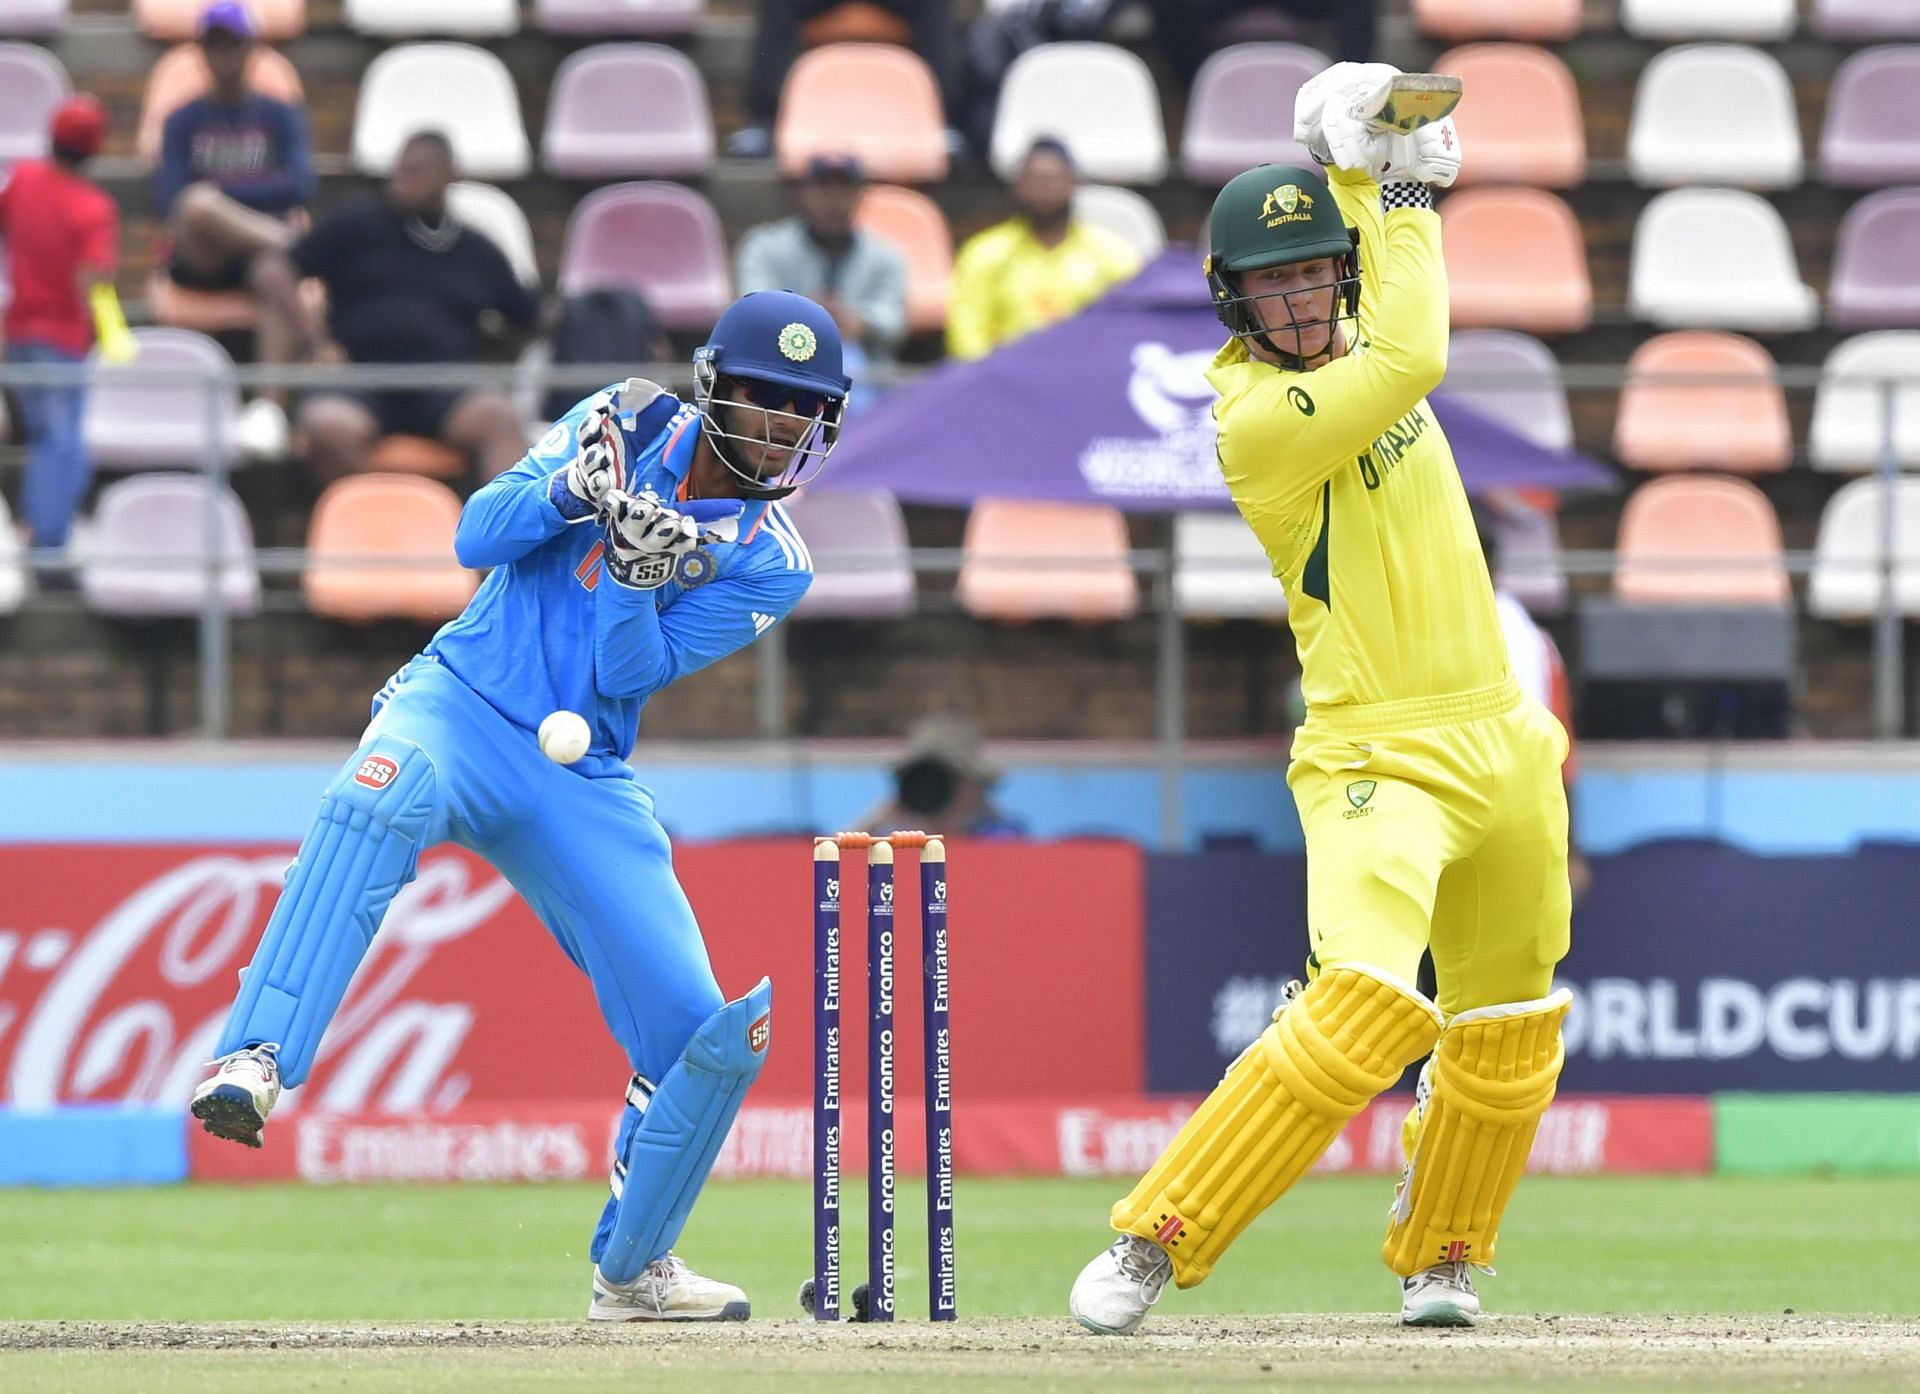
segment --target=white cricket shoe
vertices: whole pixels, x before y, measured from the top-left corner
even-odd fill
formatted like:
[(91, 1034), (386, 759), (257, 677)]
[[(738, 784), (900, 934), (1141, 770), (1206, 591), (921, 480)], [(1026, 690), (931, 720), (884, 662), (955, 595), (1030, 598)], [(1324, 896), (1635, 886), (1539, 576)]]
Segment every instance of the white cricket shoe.
[(1472, 1327), (1482, 1309), (1472, 1278), (1470, 1263), (1447, 1261), (1402, 1280), (1402, 1324), (1406, 1326)]
[(217, 1061), (215, 1072), (196, 1088), (190, 1105), (192, 1115), (200, 1120), (207, 1133), (255, 1148), (262, 1147), (261, 1133), (281, 1091), (275, 1044), (263, 1044), (235, 1052)]
[(670, 1252), (648, 1265), (631, 1282), (619, 1283), (606, 1279), (595, 1265), (592, 1284), (593, 1292), (587, 1317), (595, 1321), (747, 1321), (751, 1307), (745, 1293), (737, 1287), (701, 1276)]
[(1172, 1271), (1171, 1259), (1160, 1246), (1130, 1233), (1119, 1238), (1084, 1268), (1071, 1288), (1070, 1310), (1075, 1319), (1089, 1330), (1102, 1335), (1126, 1335), (1136, 1331), (1150, 1308), (1159, 1300)]

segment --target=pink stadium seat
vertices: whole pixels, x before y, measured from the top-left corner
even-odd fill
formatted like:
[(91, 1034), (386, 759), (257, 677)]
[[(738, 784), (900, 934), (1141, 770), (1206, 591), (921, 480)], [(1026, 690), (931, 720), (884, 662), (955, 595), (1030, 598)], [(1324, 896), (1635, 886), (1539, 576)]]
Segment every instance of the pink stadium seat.
[(715, 158), (715, 138), (706, 84), (691, 60), (675, 49), (653, 44), (604, 44), (572, 54), (559, 66), (550, 98), (543, 141), (543, 163), (550, 172), (567, 177), (597, 179), (634, 176), (699, 177), (711, 171)]
[(49, 38), (60, 33), (65, 26), (68, 13), (68, 0), (0, 0), (0, 35), (11, 37)]
[(1581, 0), (1413, 0), (1412, 11), (1417, 27), (1428, 36), (1448, 43), (1479, 39), (1508, 39), (1540, 43), (1562, 42), (1578, 35), (1581, 23)]
[(689, 34), (697, 29), (706, 7), (705, 0), (534, 0), (535, 24), (548, 32), (602, 36)]
[[(82, 422), (83, 436), (96, 465), (103, 469), (201, 468), (218, 448), (230, 463), (239, 458), (234, 429), (241, 404), (231, 359), (218, 343), (200, 333), (174, 328), (139, 328), (132, 331), (139, 348), (138, 356), (125, 364), (108, 364), (94, 358)], [(208, 410), (209, 381), (216, 408), (210, 421)]]
[(908, 49), (876, 44), (833, 44), (804, 53), (789, 72), (782, 95), (776, 134), (776, 150), (783, 173), (797, 177), (813, 154), (850, 152), (858, 157), (871, 177), (892, 182), (919, 183), (944, 179), (948, 168), (941, 97), (926, 62)]
[(1853, 207), (1842, 220), (1836, 241), (1829, 298), (1829, 323), (1847, 329), (1920, 327), (1920, 278), (1914, 274), (1920, 263), (1920, 189), (1890, 189), (1869, 195)]
[(1569, 207), (1554, 195), (1533, 188), (1470, 189), (1448, 196), (1439, 207), (1445, 235), (1443, 244), (1452, 297), (1452, 322), (1455, 327), (1505, 327), (1540, 334), (1570, 333), (1585, 329), (1591, 321), (1593, 298), (1580, 227)]
[(1635, 604), (1738, 605), (1782, 605), (1791, 600), (1778, 519), (1765, 494), (1745, 480), (1704, 476), (1671, 476), (1647, 482), (1629, 498), (1622, 515), (1616, 544), (1618, 559), (1613, 588), (1618, 599)]
[(1299, 88), (1330, 61), (1314, 49), (1291, 43), (1249, 43), (1228, 48), (1212, 54), (1200, 70), (1193, 85), (1182, 144), (1182, 165), (1188, 177), (1202, 184), (1219, 185), (1252, 166), (1265, 162), (1304, 164), (1309, 157), (1292, 139), (1292, 107)]
[(1461, 76), (1473, 100), (1463, 102), (1455, 116), (1465, 152), (1459, 183), (1514, 183), (1550, 188), (1569, 188), (1584, 181), (1587, 143), (1576, 84), (1565, 63), (1545, 49), (1523, 44), (1481, 43), (1459, 47), (1435, 59), (1434, 71)]
[(976, 503), (966, 526), (957, 592), (961, 607), (977, 617), (1014, 621), (1048, 618), (1106, 621), (1129, 618), (1138, 608), (1138, 586), (1128, 559), (1128, 533), (1123, 515), (1111, 506), (985, 499)]
[(1920, 181), (1920, 45), (1880, 47), (1855, 54), (1840, 66), (1830, 87), (1820, 151), (1820, 176), (1829, 184), (1872, 187)]
[(1516, 331), (1466, 328), (1451, 335), (1445, 392), (1549, 450), (1566, 451), (1575, 447), (1569, 404), (1558, 361), (1544, 343)]
[(1736, 334), (1705, 331), (1678, 331), (1650, 338), (1632, 356), (1616, 419), (1614, 448), (1622, 463), (1639, 470), (1713, 469), (1744, 474), (1777, 471), (1790, 464), (1793, 446), (1785, 396), (1772, 357), (1762, 345)]
[(1812, 20), (1815, 30), (1824, 38), (1858, 42), (1889, 39), (1920, 38), (1920, 0), (1815, 0)]
[(897, 618), (912, 614), (915, 603), (915, 583), (906, 528), (900, 505), (892, 494), (878, 490), (837, 491), (808, 488), (785, 504), (813, 559), (814, 580), (795, 612), (799, 618)]
[(724, 236), (712, 206), (698, 192), (666, 182), (618, 184), (597, 190), (579, 203), (570, 219), (562, 251), (560, 290), (567, 295), (599, 287), (623, 287), (641, 292), (669, 330), (695, 330), (708, 328), (732, 296)]
[(954, 254), (953, 239), (943, 212), (929, 197), (914, 190), (888, 185), (870, 185), (862, 198), (855, 222), (861, 230), (896, 245), (905, 257), (908, 269), (908, 327), (916, 332), (941, 329), (945, 324), (951, 291)]
[(72, 89), (64, 68), (53, 54), (32, 44), (0, 44), (0, 168), (19, 159), (44, 157), (48, 151), (52, 113)]
[(202, 475), (168, 473), (138, 476), (114, 482), (101, 492), (84, 547), (79, 584), (91, 609), (126, 617), (191, 616), (203, 611), (209, 594), (209, 560), (217, 556), (221, 561), (212, 590), (229, 613), (252, 614), (260, 607), (261, 581), (254, 564), (254, 544), (250, 523), (240, 500), (224, 485), (217, 489)]
[(448, 486), (427, 478), (362, 473), (329, 485), (315, 505), (307, 537), (308, 565), (301, 584), (307, 605), (316, 614), (357, 623), (399, 617), (431, 624), (460, 613), (477, 588), (477, 576), (457, 565), (452, 544), (462, 505)]

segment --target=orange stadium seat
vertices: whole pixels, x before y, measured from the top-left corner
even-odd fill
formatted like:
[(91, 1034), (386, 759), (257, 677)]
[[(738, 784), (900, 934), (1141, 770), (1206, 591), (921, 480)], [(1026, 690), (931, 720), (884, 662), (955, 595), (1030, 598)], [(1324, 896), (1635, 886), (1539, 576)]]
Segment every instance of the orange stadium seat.
[(920, 56), (906, 49), (880, 44), (833, 44), (804, 53), (789, 72), (782, 94), (776, 136), (777, 155), (783, 173), (797, 178), (811, 156), (821, 153), (853, 153), (872, 178), (894, 182), (919, 183), (944, 179), (949, 169), (941, 98), (932, 73)]
[(1537, 334), (1559, 334), (1584, 330), (1592, 321), (1593, 295), (1579, 223), (1569, 207), (1556, 196), (1534, 188), (1470, 189), (1447, 197), (1440, 206), (1454, 327), (1510, 327)]
[(862, 231), (894, 244), (904, 254), (908, 269), (908, 322), (915, 333), (943, 328), (951, 291), (954, 250), (951, 232), (939, 206), (920, 192), (891, 185), (869, 186), (861, 201), (856, 221)]
[(975, 504), (967, 523), (956, 595), (965, 611), (978, 617), (1014, 621), (1055, 618), (1096, 622), (1130, 618), (1138, 609), (1138, 586), (1128, 559), (1128, 537), (1125, 519), (1117, 509), (1104, 505), (984, 499)]
[[(196, 38), (200, 15), (206, 7), (207, 0), (133, 0), (132, 13), (138, 27), (149, 38), (169, 43)], [(306, 26), (306, 0), (248, 0), (250, 10), (259, 27), (261, 39), (272, 42), (300, 35)]]
[(1673, 476), (1649, 481), (1628, 499), (1619, 524), (1614, 592), (1620, 601), (1637, 604), (1736, 605), (1785, 605), (1790, 599), (1778, 518), (1764, 494), (1747, 480), (1708, 476)]
[(802, 22), (797, 33), (802, 44), (811, 48), (835, 43), (856, 42), (908, 45), (912, 40), (912, 27), (901, 15), (881, 5), (862, 0), (848, 0)]
[(458, 479), (467, 473), (469, 462), (464, 452), (437, 440), (410, 434), (399, 433), (380, 437), (368, 455), (367, 470), (377, 473), (415, 475), (442, 480)]
[[(179, 44), (161, 57), (151, 70), (146, 86), (136, 137), (136, 152), (149, 167), (158, 163), (165, 121), (175, 110), (211, 90), (212, 79), (198, 44)], [(270, 48), (256, 44), (248, 64), (248, 84), (265, 95), (294, 105), (304, 103), (303, 85), (295, 68), (283, 55)]]
[(1547, 50), (1526, 44), (1480, 43), (1457, 47), (1435, 60), (1434, 71), (1461, 76), (1473, 98), (1460, 106), (1456, 118), (1465, 152), (1459, 183), (1515, 183), (1550, 188), (1569, 188), (1584, 181), (1587, 150), (1577, 86), (1565, 63)]
[(400, 617), (433, 624), (459, 613), (477, 588), (477, 578), (454, 561), (453, 540), (461, 509), (460, 501), (446, 485), (425, 478), (363, 473), (329, 485), (315, 505), (307, 538), (309, 557), (301, 588), (310, 611), (325, 617), (358, 622)]
[[(1793, 444), (1785, 396), (1772, 357), (1763, 346), (1737, 334), (1703, 331), (1678, 331), (1657, 336), (1640, 345), (1627, 364), (1628, 378), (1616, 418), (1614, 449), (1622, 462), (1635, 469), (1658, 471), (1701, 468), (1743, 473), (1776, 472), (1791, 463)], [(1723, 381), (1661, 381), (1670, 377), (1727, 378)]]
[(1581, 0), (1413, 0), (1412, 13), (1419, 31), (1440, 41), (1453, 42), (1480, 39), (1508, 39), (1544, 43), (1565, 41), (1578, 35), (1581, 25)]

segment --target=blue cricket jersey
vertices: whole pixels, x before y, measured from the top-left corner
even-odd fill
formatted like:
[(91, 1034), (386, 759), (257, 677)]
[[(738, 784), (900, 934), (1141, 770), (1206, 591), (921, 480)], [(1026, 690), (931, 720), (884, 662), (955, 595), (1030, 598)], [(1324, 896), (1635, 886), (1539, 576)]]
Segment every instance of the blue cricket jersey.
[[(506, 718), (532, 732), (554, 710), (575, 710), (594, 730), (591, 749), (572, 769), (587, 777), (633, 777), (624, 757), (634, 747), (642, 707), (651, 694), (749, 644), (789, 614), (812, 582), (812, 560), (790, 517), (778, 503), (746, 501), (736, 542), (701, 545), (706, 564), (682, 562), (675, 579), (652, 591), (628, 588), (609, 575), (604, 529), (591, 518), (569, 522), (550, 500), (552, 477), (570, 463), (577, 449), (577, 428), (587, 412), (621, 389), (616, 385), (582, 400), (517, 464), (474, 494), (465, 505), (454, 543), (462, 566), (494, 568), (464, 612), (439, 631), (423, 653), (452, 671)], [(628, 493), (652, 490), (665, 500), (674, 500), (693, 462), (701, 430), (695, 409), (651, 384), (636, 383), (620, 397), (619, 425), (625, 437)]]

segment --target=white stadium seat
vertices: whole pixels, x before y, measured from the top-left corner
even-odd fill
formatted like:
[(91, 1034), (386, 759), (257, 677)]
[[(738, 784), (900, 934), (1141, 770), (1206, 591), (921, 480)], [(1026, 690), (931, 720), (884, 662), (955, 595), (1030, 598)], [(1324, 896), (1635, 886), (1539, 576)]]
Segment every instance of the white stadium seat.
[(1159, 183), (1168, 172), (1168, 149), (1159, 99), (1150, 70), (1138, 56), (1111, 43), (1049, 43), (1027, 50), (1012, 64), (1003, 83), (992, 134), (992, 166), (1002, 178), (1011, 178), (1033, 141), (1046, 135), (1060, 139), (1072, 153), (1081, 174), (1089, 180), (1129, 184)]
[(1759, 49), (1730, 44), (1701, 44), (1667, 50), (1649, 61), (1638, 82), (1627, 142), (1628, 165), (1633, 178), (1642, 185), (1663, 186), (1702, 183), (1773, 189), (1798, 185), (1804, 172), (1803, 148), (1791, 80), (1779, 62)]
[(386, 35), (452, 34), (467, 37), (493, 37), (514, 34), (520, 25), (517, 0), (345, 0), (344, 14), (348, 27), (363, 33)]
[(505, 254), (517, 277), (526, 285), (538, 287), (539, 277), (530, 226), (521, 206), (502, 190), (486, 184), (462, 180), (451, 184), (447, 193), (448, 210), (457, 221), (483, 234)]
[(1763, 332), (1787, 332), (1808, 329), (1818, 322), (1820, 305), (1815, 291), (1801, 280), (1787, 228), (1780, 214), (1760, 195), (1737, 190), (1696, 188), (1672, 190), (1655, 197), (1641, 213), (1633, 235), (1628, 304), (1634, 316), (1668, 328), (1708, 327)]
[(468, 178), (497, 179), (522, 177), (532, 169), (531, 147), (523, 124), (515, 81), (501, 60), (483, 49), (466, 44), (435, 42), (395, 46), (379, 54), (369, 65), (361, 82), (353, 136), (354, 164), (365, 174), (387, 174), (407, 136), (424, 129), (436, 129), (448, 137), (454, 149), (457, 173)]
[(1174, 517), (1174, 592), (1177, 610), (1184, 615), (1203, 618), (1280, 619), (1287, 613), (1286, 597), (1262, 544), (1237, 512), (1181, 512)]
[(1883, 445), (1884, 388), (1879, 382), (1839, 380), (1897, 376), (1907, 380), (1895, 390), (1894, 439), (1898, 464), (1907, 469), (1920, 468), (1920, 330), (1885, 330), (1860, 334), (1838, 345), (1826, 359), (1814, 405), (1809, 441), (1812, 463), (1819, 469), (1853, 472), (1877, 469)]
[[(1866, 619), (1878, 612), (1885, 552), (1882, 542), (1882, 510), (1888, 485), (1883, 480), (1871, 477), (1850, 481), (1833, 496), (1821, 518), (1808, 594), (1809, 610), (1821, 618)], [(1920, 478), (1902, 476), (1893, 482), (1896, 529), (1893, 554), (1895, 561), (1894, 593), (1897, 609), (1906, 616), (1920, 614)]]
[(1077, 190), (1073, 206), (1073, 217), (1113, 232), (1127, 242), (1144, 262), (1158, 255), (1166, 244), (1166, 233), (1160, 216), (1150, 201), (1133, 190), (1111, 185), (1083, 184)]
[(1660, 40), (1719, 38), (1761, 42), (1783, 39), (1793, 34), (1797, 21), (1795, 0), (1621, 0), (1620, 21), (1628, 34), (1640, 38)]

